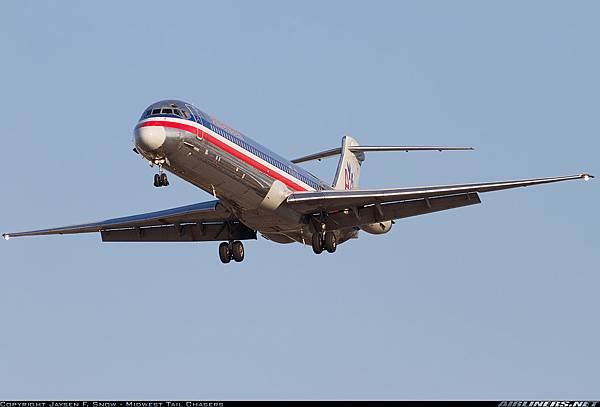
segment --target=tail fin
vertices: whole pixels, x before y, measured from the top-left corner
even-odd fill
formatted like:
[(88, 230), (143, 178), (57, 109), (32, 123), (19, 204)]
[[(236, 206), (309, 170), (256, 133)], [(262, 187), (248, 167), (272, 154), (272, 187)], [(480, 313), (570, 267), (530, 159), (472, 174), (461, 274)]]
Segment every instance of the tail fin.
[(360, 173), (360, 169), (361, 165), (364, 160), (364, 153), (361, 151), (354, 152), (349, 149), (359, 145), (355, 139), (347, 135), (345, 135), (342, 139), (341, 153), (336, 174), (334, 180), (332, 187), (335, 189), (354, 189), (358, 188)]

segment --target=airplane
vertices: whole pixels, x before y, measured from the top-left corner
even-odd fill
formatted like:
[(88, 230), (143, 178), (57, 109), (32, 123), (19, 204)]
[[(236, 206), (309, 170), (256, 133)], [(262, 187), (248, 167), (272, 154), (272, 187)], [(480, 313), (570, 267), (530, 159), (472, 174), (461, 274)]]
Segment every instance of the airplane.
[[(358, 189), (361, 167), (367, 153), (376, 152), (444, 151), (473, 150), (469, 147), (417, 146), (362, 146), (351, 136), (344, 136), (339, 147), (288, 160), (275, 153), (189, 103), (178, 100), (163, 100), (152, 104), (144, 110), (133, 131), (134, 151), (158, 169), (153, 181), (155, 187), (169, 186), (166, 170), (212, 195), (214, 200), (153, 212), (64, 227), (2, 234), (7, 241), (11, 237), (99, 232), (104, 242), (162, 242), (219, 241), (218, 252), (221, 263), (240, 262), (246, 257), (242, 240), (257, 239), (257, 233), (274, 242), (284, 244), (296, 242), (311, 246), (315, 254), (336, 252), (337, 245), (358, 237), (360, 231), (377, 235), (388, 233), (397, 219), (482, 203), (479, 193), (579, 179), (588, 180), (594, 176), (586, 173), (576, 175), (508, 181), (404, 188)], [(297, 164), (339, 155), (337, 170), (331, 186)]]

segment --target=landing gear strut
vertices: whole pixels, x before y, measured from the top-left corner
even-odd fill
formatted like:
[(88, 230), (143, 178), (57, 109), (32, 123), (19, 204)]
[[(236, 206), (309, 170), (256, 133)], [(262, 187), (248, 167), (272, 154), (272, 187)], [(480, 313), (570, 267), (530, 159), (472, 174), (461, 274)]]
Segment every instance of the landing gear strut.
[(167, 174), (162, 172), (162, 167), (159, 167), (159, 174), (155, 174), (154, 177), (154, 186), (157, 187), (168, 186), (169, 184), (168, 177), (167, 179)]
[(326, 232), (324, 233), (313, 233), (311, 242), (313, 250), (315, 254), (321, 254), (325, 248), (327, 252), (331, 253), (335, 252), (337, 247), (337, 238), (333, 232)]
[(222, 263), (228, 263), (232, 260), (239, 262), (243, 261), (245, 252), (242, 242), (238, 241), (231, 242), (222, 242), (219, 246), (219, 257)]

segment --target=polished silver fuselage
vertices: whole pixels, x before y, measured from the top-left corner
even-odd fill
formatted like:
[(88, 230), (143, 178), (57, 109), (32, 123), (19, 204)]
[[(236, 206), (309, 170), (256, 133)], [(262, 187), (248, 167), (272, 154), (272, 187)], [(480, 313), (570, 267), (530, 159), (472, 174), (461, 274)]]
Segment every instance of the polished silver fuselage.
[[(160, 165), (168, 171), (213, 195), (231, 212), (233, 218), (237, 218), (247, 226), (261, 233), (265, 238), (280, 243), (289, 243), (296, 242), (309, 244), (313, 230), (300, 213), (295, 211), (285, 204), (284, 197), (295, 191), (275, 178), (275, 169), (264, 168), (260, 169), (240, 157), (236, 150), (233, 154), (214, 144), (217, 133), (194, 122), (189, 124), (199, 129), (152, 126), (153, 131), (164, 131), (164, 140), (158, 148), (145, 148), (144, 143), (140, 141), (140, 132), (147, 128), (142, 126), (149, 120), (141, 120), (136, 127), (134, 140), (138, 151), (149, 161)], [(335, 231), (340, 244), (358, 234), (353, 227)], [(172, 122), (173, 119), (152, 118), (153, 122), (159, 121)]]

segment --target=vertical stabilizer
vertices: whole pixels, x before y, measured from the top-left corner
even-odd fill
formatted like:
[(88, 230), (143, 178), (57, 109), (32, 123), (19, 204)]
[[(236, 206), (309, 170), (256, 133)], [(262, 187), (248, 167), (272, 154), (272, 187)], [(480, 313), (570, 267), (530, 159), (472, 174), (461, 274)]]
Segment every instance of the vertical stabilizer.
[(334, 189), (346, 190), (358, 188), (360, 173), (360, 169), (361, 165), (364, 160), (364, 152), (358, 152), (355, 153), (349, 150), (349, 147), (360, 145), (353, 137), (345, 135), (342, 139), (341, 153), (336, 174), (332, 185)]

